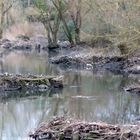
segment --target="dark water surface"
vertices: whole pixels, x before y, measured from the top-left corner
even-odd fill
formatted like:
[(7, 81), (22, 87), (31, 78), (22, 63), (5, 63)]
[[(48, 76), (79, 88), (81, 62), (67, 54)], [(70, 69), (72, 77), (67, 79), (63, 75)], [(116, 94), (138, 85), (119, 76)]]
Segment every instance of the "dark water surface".
[(0, 140), (28, 140), (27, 136), (30, 130), (32, 130), (38, 126), (42, 121), (46, 121), (54, 116), (69, 116), (80, 119), (88, 121), (103, 121), (114, 124), (119, 123), (123, 124), (133, 122), (140, 114), (140, 98), (137, 96), (131, 95), (122, 91), (122, 88), (129, 82), (133, 81), (133, 78), (119, 75), (114, 75), (110, 73), (99, 74), (95, 74), (90, 71), (83, 71), (69, 70), (65, 71), (56, 66), (48, 64), (48, 55), (45, 53), (29, 53), (13, 52), (0, 59), (0, 69), (1, 73), (6, 72), (20, 74), (18, 73), (27, 74), (27, 73), (34, 74), (41, 74), (60, 75), (64, 75), (64, 83), (66, 84), (65, 88), (61, 91), (54, 91), (43, 93), (43, 95), (37, 96), (18, 98), (10, 98), (6, 100), (1, 100), (0, 105)]

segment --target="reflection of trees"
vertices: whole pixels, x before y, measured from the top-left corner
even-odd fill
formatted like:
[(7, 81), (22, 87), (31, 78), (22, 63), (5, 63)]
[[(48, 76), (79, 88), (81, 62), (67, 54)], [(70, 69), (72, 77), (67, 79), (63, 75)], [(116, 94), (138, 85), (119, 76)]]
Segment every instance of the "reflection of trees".
[(56, 103), (54, 107), (54, 110), (52, 110), (53, 114), (52, 112), (53, 116), (57, 116), (58, 114), (59, 107), (60, 99), (61, 98), (57, 98), (56, 101)]
[(58, 71), (55, 65), (51, 65), (48, 63), (46, 63), (45, 68), (45, 74), (56, 75), (60, 75), (59, 69)]
[(140, 105), (139, 98), (135, 97), (132, 97), (128, 95), (123, 94), (119, 94), (118, 92), (118, 98), (114, 98), (110, 104), (110, 100), (111, 101), (109, 98), (109, 102), (108, 107), (104, 108), (105, 109), (102, 113), (102, 115), (100, 119), (98, 120), (108, 121), (106, 122), (115, 123), (125, 123), (129, 122), (128, 123), (132, 121), (133, 119), (139, 115), (139, 107)]
[(129, 77), (128, 75), (123, 75), (123, 76), (120, 83), (119, 89), (121, 89), (128, 86), (132, 84), (132, 85), (135, 84), (133, 85), (137, 84), (136, 85), (138, 84), (139, 86), (140, 82), (139, 80), (140, 78), (139, 76), (134, 77), (136, 76)]
[(80, 96), (81, 92), (81, 87), (82, 79), (80, 71), (79, 73), (75, 73), (73, 77), (72, 84), (72, 85), (76, 85), (77, 87), (77, 94), (79, 94)]
[(127, 120), (131, 119), (131, 115), (133, 115), (133, 117), (137, 117), (139, 114), (140, 109), (139, 111), (140, 102), (139, 98), (130, 96), (128, 97), (127, 97), (122, 101), (124, 101), (123, 105), (122, 103), (123, 109), (121, 113), (122, 113), (122, 120), (124, 120), (124, 122), (127, 122)]
[[(46, 107), (46, 103), (48, 96), (45, 96), (47, 97), (41, 100), (40, 101), (39, 105), (41, 105), (41, 109), (42, 107), (41, 112), (40, 118), (38, 118), (38, 124), (37, 122), (38, 125), (43, 122), (46, 112), (47, 108)], [(48, 95), (49, 95), (49, 94), (48, 93)]]
[(1, 106), (1, 110), (0, 111), (1, 111), (0, 115), (1, 113), (1, 118), (0, 122), (1, 126), (0, 131), (0, 136), (1, 140), (2, 140), (3, 135), (4, 123), (4, 104), (2, 102)]
[(120, 91), (122, 89), (128, 84), (129, 81), (128, 78), (129, 80), (128, 75), (124, 75), (121, 80), (119, 87)]
[[(75, 91), (76, 92), (72, 93), (71, 97), (72, 95), (76, 96), (79, 95), (77, 96), (82, 96), (82, 79), (81, 72), (77, 72), (70, 74), (72, 73), (67, 72), (65, 77), (65, 81), (67, 81), (67, 82), (70, 86), (72, 86), (70, 85), (75, 86)], [(73, 114), (75, 118), (76, 117), (79, 118), (79, 119), (83, 117), (83, 113), (84, 113), (82, 109), (82, 104), (83, 106), (82, 100), (71, 100), (69, 103), (69, 107), (67, 109), (70, 115)], [(69, 92), (71, 92), (70, 90)]]
[[(6, 135), (14, 136), (14, 135), (18, 136), (22, 136), (22, 133), (24, 133), (28, 130), (29, 133), (30, 129), (28, 128), (34, 128), (39, 124), (45, 120), (46, 121), (47, 119), (57, 115), (61, 115), (62, 107), (69, 109), (69, 115), (80, 118), (81, 119), (86, 119), (90, 120), (95, 119), (99, 117), (98, 120), (107, 120), (112, 123), (112, 122), (116, 123), (121, 122), (127, 122), (132, 117), (129, 115), (139, 115), (139, 99), (137, 98), (132, 98), (129, 96), (122, 94), (117, 98), (114, 96), (109, 96), (108, 101), (109, 102), (105, 102), (106, 104), (103, 103), (104, 99), (99, 101), (86, 101), (85, 103), (85, 100), (77, 99), (72, 100), (71, 98), (66, 98), (54, 97), (50, 98), (46, 96), (47, 97), (40, 97), (37, 99), (28, 100), (24, 102), (24, 100), (19, 101), (9, 102), (8, 104), (4, 104), (5, 108), (2, 108), (6, 111), (0, 110), (0, 114), (3, 115), (1, 119), (4, 124), (4, 129), (2, 124), (1, 126), (1, 136), (3, 131), (3, 130), (9, 134)], [(103, 116), (96, 116), (99, 112)], [(91, 114), (90, 118), (89, 119), (89, 114)], [(80, 91), (79, 88), (78, 91)], [(9, 130), (10, 127), (10, 132)]]
[[(81, 82), (82, 82), (81, 79), (82, 81), (81, 74), (82, 73), (76, 73), (73, 80), (73, 85), (74, 83), (77, 87), (77, 94), (80, 95), (81, 95), (81, 85), (82, 87)], [(77, 106), (77, 111), (76, 116), (80, 119), (82, 116), (82, 111), (83, 113), (82, 108), (82, 102), (83, 101), (79, 100), (76, 102)]]
[[(48, 105), (47, 107), (46, 103), (50, 95), (50, 93), (49, 93), (44, 97), (46, 98), (41, 99), (39, 105), (41, 105), (41, 114), (39, 118), (38, 119), (38, 124), (37, 122), (38, 125), (43, 122), (44, 118), (45, 120), (46, 113), (48, 109)], [(56, 102), (56, 111), (55, 109), (57, 115), (57, 111), (59, 104), (60, 103), (57, 104)], [(52, 109), (50, 110), (53, 112)], [(53, 113), (53, 114), (54, 114), (55, 113)], [(48, 114), (47, 113), (47, 115), (48, 115)]]
[(3, 60), (0, 60), (0, 68), (1, 66), (0, 71), (2, 73), (4, 73), (4, 67)]
[[(122, 109), (120, 113), (121, 116), (122, 116), (121, 120), (127, 121), (125, 120), (127, 117), (128, 114), (127, 113), (129, 112), (129, 110), (132, 107), (130, 106), (131, 105), (131, 99), (129, 97), (128, 98), (125, 98), (125, 100), (122, 101), (121, 103)], [(130, 111), (131, 111), (131, 110)]]
[[(68, 100), (69, 104), (70, 105), (66, 106), (67, 110), (69, 110), (69, 114), (73, 116), (75, 116), (82, 119), (94, 120), (107, 121), (111, 123), (113, 122), (116, 123), (128, 122), (132, 120), (133, 116), (138, 116), (139, 112), (139, 108), (140, 104), (138, 99), (127, 94), (121, 93), (120, 86), (124, 86), (128, 82), (134, 81), (130, 78), (128, 79), (127, 77), (117, 76), (107, 75), (98, 77), (96, 76), (87, 77), (87, 78), (80, 75), (82, 73), (75, 74), (76, 73), (67, 73), (69, 74), (66, 80), (67, 80), (70, 85), (74, 85), (78, 86), (74, 90), (70, 89), (69, 92), (72, 97), (74, 92), (76, 96), (77, 95), (83, 95), (88, 96), (88, 95), (97, 97), (97, 101), (93, 101), (93, 102), (89, 100), (77, 98), (78, 99), (72, 99), (72, 98)], [(80, 78), (79, 79), (78, 75), (79, 74)], [(76, 92), (73, 91), (77, 90), (76, 91)]]
[[(64, 94), (58, 95), (52, 95), (52, 97), (49, 96), (48, 93), (44, 93), (45, 96), (28, 99), (26, 96), (25, 100), (19, 99), (21, 100), (13, 100), (7, 101), (7, 104), (3, 104), (4, 108), (0, 110), (1, 119), (3, 123), (0, 127), (0, 133), (2, 138), (2, 133), (4, 130), (7, 134), (8, 132), (7, 136), (24, 136), (26, 132), (28, 133), (32, 128), (36, 128), (41, 122), (46, 121), (54, 116), (61, 115), (65, 114), (74, 117), (91, 121), (97, 121), (97, 120), (110, 122), (111, 123), (118, 123), (129, 122), (133, 116), (135, 117), (139, 115), (140, 100), (136, 96), (133, 97), (128, 94), (122, 94), (118, 88), (120, 84), (121, 78), (110, 77), (103, 77), (97, 78), (96, 76), (90, 77), (92, 76), (82, 76), (82, 72), (76, 72), (72, 73), (67, 71), (66, 75), (65, 80), (70, 85), (76, 86), (73, 88), (63, 89)], [(70, 96), (78, 96), (76, 95), (94, 96), (98, 97), (94, 101), (86, 99), (80, 98), (73, 98)], [(107, 78), (107, 82), (105, 83), (105, 78)], [(111, 86), (111, 90), (109, 90), (110, 88)]]
[[(10, 54), (5, 57), (5, 59), (4, 66), (6, 71), (14, 73), (24, 73), (22, 74), (27, 73), (25, 74), (29, 73), (42, 74), (46, 74), (46, 70), (50, 69), (49, 68), (50, 67), (46, 62), (47, 59), (45, 55), (46, 54), (38, 55), (33, 52), (27, 53), (15, 52), (11, 52)], [(48, 68), (47, 69), (46, 66), (47, 65)]]
[(136, 111), (135, 109), (136, 114), (135, 112), (136, 116), (139, 116), (140, 114), (140, 101), (139, 96), (137, 99), (136, 97), (135, 105)]

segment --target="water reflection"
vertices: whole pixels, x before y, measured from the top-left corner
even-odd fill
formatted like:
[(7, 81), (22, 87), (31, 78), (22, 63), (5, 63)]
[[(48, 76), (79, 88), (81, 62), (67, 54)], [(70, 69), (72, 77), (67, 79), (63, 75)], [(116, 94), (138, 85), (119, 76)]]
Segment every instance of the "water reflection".
[(55, 91), (55, 94), (50, 94), (50, 92), (46, 92), (39, 96), (26, 97), (18, 98), (11, 98), (7, 100), (2, 100), (0, 104), (0, 139), (5, 140), (20, 140), (27, 139), (27, 135), (29, 131), (35, 128), (43, 121), (50, 119), (54, 116), (70, 116), (75, 118), (79, 118), (83, 120), (90, 121), (105, 121), (111, 123), (125, 123), (132, 122), (136, 117), (140, 115), (140, 101), (138, 96), (134, 96), (122, 92), (121, 88), (125, 86), (126, 83), (133, 82), (133, 78), (114, 75), (107, 73), (103, 75), (96, 75), (86, 71), (64, 71), (66, 72), (60, 70), (56, 67), (47, 63), (47, 54), (40, 55), (34, 53), (31, 55), (27, 53), (23, 54), (15, 52), (8, 55), (4, 60), (3, 66), (4, 72), (21, 73), (49, 74), (53, 75), (56, 74), (65, 74), (64, 82), (67, 86), (60, 92)]

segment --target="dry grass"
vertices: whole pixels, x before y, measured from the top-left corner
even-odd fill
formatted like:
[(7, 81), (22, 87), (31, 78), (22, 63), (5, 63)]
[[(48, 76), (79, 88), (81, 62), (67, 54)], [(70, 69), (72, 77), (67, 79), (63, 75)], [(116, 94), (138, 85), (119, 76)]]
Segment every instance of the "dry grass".
[[(46, 34), (44, 30), (44, 26), (43, 28), (42, 24), (38, 23), (32, 23), (28, 22), (26, 17), (30, 14), (34, 15), (37, 14), (36, 10), (32, 8), (23, 8), (20, 2), (19, 1), (15, 1), (12, 8), (10, 9), (5, 17), (5, 26), (3, 38), (7, 38), (11, 40), (14, 40), (16, 36), (20, 35), (23, 34), (21, 35), (26, 35), (30, 37), (36, 35), (40, 34), (44, 35)], [(7, 19), (10, 18), (10, 22), (11, 22), (9, 26), (8, 23)]]
[(90, 40), (90, 39), (98, 37), (102, 37), (102, 36), (107, 38), (116, 44), (124, 43), (125, 42), (130, 48), (139, 46), (139, 41), (138, 43), (139, 38), (140, 30), (139, 32), (140, 22), (139, 18), (140, 12), (140, 1), (138, 0), (130, 1), (132, 0), (114, 0), (113, 2), (110, 0), (94, 0), (96, 1), (88, 0), (83, 0), (82, 21), (82, 29), (81, 38), (85, 40)]
[(23, 23), (19, 23), (15, 24), (6, 30), (4, 34), (4, 38), (11, 39), (9, 40), (13, 40), (19, 35), (26, 35), (30, 37), (37, 35), (44, 35), (46, 34), (43, 26), (41, 23), (30, 23), (26, 21)]
[[(139, 32), (140, 22), (139, 18), (140, 12), (140, 1), (138, 0), (114, 0), (112, 3), (112, 0), (82, 0), (82, 23), (81, 40), (89, 42), (89, 41), (98, 37), (105, 37), (112, 41), (115, 45), (116, 46), (122, 43), (126, 43), (129, 49), (132, 50), (140, 46), (140, 30)], [(15, 4), (16, 8), (15, 7), (11, 9), (10, 13), (12, 18), (15, 20), (15, 24), (6, 30), (4, 37), (12, 39), (19, 34), (23, 34), (26, 35), (31, 36), (35, 34), (45, 34), (44, 27), (40, 24), (33, 24), (26, 22), (25, 23), (26, 16), (31, 15), (36, 15), (39, 13), (33, 7), (29, 7), (23, 10), (25, 11), (23, 14), (19, 4)], [(75, 5), (72, 6), (70, 4), (70, 10), (75, 11)], [(77, 0), (75, 0), (76, 4)]]

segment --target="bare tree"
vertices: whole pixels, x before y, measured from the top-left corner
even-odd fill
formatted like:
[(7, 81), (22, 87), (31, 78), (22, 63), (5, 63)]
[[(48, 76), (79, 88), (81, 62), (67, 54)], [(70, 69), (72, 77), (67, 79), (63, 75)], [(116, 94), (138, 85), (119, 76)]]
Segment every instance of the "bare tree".
[[(63, 24), (64, 31), (70, 43), (72, 44), (76, 43), (76, 44), (80, 42), (80, 38), (81, 22), (82, 22), (81, 19), (81, 12), (82, 4), (82, 0), (67, 0), (69, 1), (63, 0), (52, 0), (53, 3), (57, 10), (58, 10), (60, 18)], [(69, 21), (72, 21), (72, 26), (73, 26), (71, 30), (71, 27), (69, 27)]]
[(52, 0), (53, 4), (57, 10), (59, 14), (60, 20), (62, 21), (63, 25), (64, 31), (68, 39), (71, 44), (74, 44), (74, 40), (73, 39), (72, 34), (69, 28), (64, 15), (65, 11), (65, 8), (63, 7), (67, 7), (66, 4), (67, 6), (67, 2), (63, 0)]
[(82, 19), (81, 15), (82, 1), (83, 0), (72, 0), (74, 1), (69, 0), (69, 8), (70, 6), (69, 10), (70, 8), (69, 12), (72, 20), (74, 24), (75, 36), (75, 42), (78, 43), (80, 42), (80, 33), (82, 20), (80, 19)]
[(50, 48), (57, 47), (57, 35), (59, 28), (60, 23), (60, 19), (58, 11), (54, 8), (52, 4), (44, 0), (40, 1), (41, 0), (36, 0), (35, 2), (35, 6), (38, 10), (40, 14), (40, 20), (44, 26), (45, 30), (46, 30), (48, 39), (49, 46)]
[(13, 2), (12, 1), (0, 0), (0, 39), (2, 39), (3, 35), (4, 26), (5, 20), (5, 16), (8, 11), (12, 8)]

